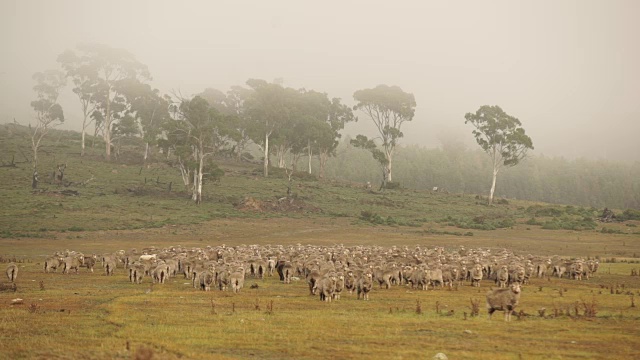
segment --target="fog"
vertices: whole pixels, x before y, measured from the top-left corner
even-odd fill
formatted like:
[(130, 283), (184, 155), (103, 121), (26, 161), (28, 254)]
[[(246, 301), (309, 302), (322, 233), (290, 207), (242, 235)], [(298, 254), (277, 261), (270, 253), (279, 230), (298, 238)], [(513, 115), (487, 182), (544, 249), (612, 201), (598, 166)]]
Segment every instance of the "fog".
[[(353, 106), (353, 91), (382, 84), (395, 85), (415, 95), (417, 106), (414, 121), (404, 124), (401, 144), (434, 147), (453, 141), (475, 148), (470, 125), (464, 125), (464, 114), (485, 105), (497, 105), (520, 120), (534, 143), (536, 155), (615, 160), (640, 160), (640, 21), (640, 1), (442, 1), (156, 1), (46, 1), (0, 0), (0, 123), (16, 121), (24, 125), (35, 120), (29, 104), (34, 98), (32, 73), (59, 67), (56, 58), (62, 52), (86, 41), (127, 49), (148, 66), (153, 78), (152, 85), (165, 93), (177, 91), (189, 96), (210, 87), (225, 91), (232, 85), (243, 85), (248, 78), (282, 79), (285, 86), (323, 91)], [(70, 90), (60, 99), (67, 118), (62, 128), (81, 130), (80, 107)], [(344, 129), (347, 134), (376, 135), (375, 130), (361, 113), (359, 122)]]

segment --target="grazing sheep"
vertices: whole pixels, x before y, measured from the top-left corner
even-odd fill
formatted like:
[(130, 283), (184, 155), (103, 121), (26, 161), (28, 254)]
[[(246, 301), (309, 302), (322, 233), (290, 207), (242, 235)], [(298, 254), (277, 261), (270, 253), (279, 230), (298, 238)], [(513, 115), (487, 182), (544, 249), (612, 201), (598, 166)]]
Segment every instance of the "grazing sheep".
[(291, 278), (294, 274), (294, 268), (292, 264), (288, 261), (286, 261), (281, 268), (282, 276), (281, 278), (285, 284), (291, 283)]
[(578, 280), (582, 280), (582, 278), (584, 271), (584, 267), (582, 261), (576, 261), (570, 265), (569, 272), (569, 277), (572, 279)]
[(509, 280), (509, 273), (508, 269), (506, 265), (502, 265), (498, 270), (496, 276), (495, 282), (498, 287), (501, 288), (505, 288), (507, 287), (507, 283)]
[(140, 284), (145, 274), (145, 267), (143, 264), (139, 263), (133, 263), (129, 268), (129, 276), (130, 282)]
[(152, 278), (153, 283), (157, 283), (164, 284), (168, 275), (167, 271), (167, 267), (166, 264), (160, 264), (156, 266), (156, 268), (150, 271)]
[(108, 276), (112, 276), (116, 267), (116, 264), (114, 260), (110, 259), (109, 259), (105, 262), (104, 266), (105, 270), (105, 275)]
[(276, 263), (275, 259), (268, 259), (267, 263), (268, 271), (268, 276), (273, 276), (273, 273), (276, 267)]
[(230, 281), (232, 290), (234, 293), (238, 293), (243, 287), (244, 283), (244, 268), (240, 267), (230, 275)]
[(310, 293), (310, 295), (315, 295), (317, 291), (317, 284), (322, 277), (318, 270), (314, 269), (308, 273), (307, 278), (307, 282), (309, 287)]
[(330, 302), (333, 298), (336, 288), (336, 282), (337, 278), (334, 273), (330, 273), (318, 281), (316, 285), (319, 296), (321, 301)]
[(16, 264), (12, 263), (10, 264), (9, 264), (6, 270), (6, 274), (10, 282), (15, 283), (18, 273), (18, 267)]
[(345, 277), (342, 273), (338, 273), (337, 276), (336, 281), (336, 285), (333, 297), (334, 300), (339, 300), (342, 292), (344, 290), (345, 286)]
[(477, 287), (481, 286), (480, 285), (480, 281), (482, 280), (483, 276), (483, 272), (482, 265), (480, 264), (476, 264), (471, 270), (470, 279), (471, 277), (471, 285)]
[(360, 299), (362, 294), (362, 299), (365, 300), (369, 300), (369, 293), (371, 290), (373, 286), (372, 274), (370, 273), (365, 273), (359, 279), (357, 285), (357, 299)]
[(346, 276), (344, 278), (344, 289), (346, 289), (351, 295), (355, 289), (356, 291), (356, 284), (357, 282), (355, 277), (352, 271), (348, 271)]
[(84, 258), (84, 266), (89, 270), (92, 272), (94, 272), (94, 268), (96, 263), (96, 259), (95, 256), (96, 255)]
[(52, 272), (50, 271), (57, 272), (57, 269), (63, 265), (62, 259), (58, 257), (54, 256), (46, 259), (44, 263), (44, 272), (47, 273)]
[(84, 257), (81, 255), (77, 255), (73, 256), (68, 256), (63, 259), (63, 263), (64, 265), (63, 270), (63, 274), (67, 274), (70, 270), (74, 269), (76, 274), (77, 274), (79, 269), (84, 263)]
[(430, 282), (429, 271), (422, 268), (416, 268), (411, 274), (411, 276), (408, 281), (411, 283), (411, 287), (412, 289), (416, 287), (423, 290), (427, 290)]
[(199, 279), (200, 289), (206, 291), (210, 291), (211, 287), (211, 286), (215, 281), (215, 276), (211, 271), (207, 270), (205, 270), (199, 274)]
[(490, 320), (494, 311), (505, 311), (505, 321), (510, 321), (511, 317), (511, 314), (517, 305), (518, 305), (521, 291), (520, 284), (515, 282), (508, 288), (503, 288), (495, 289), (487, 293), (486, 298), (489, 317)]
[(516, 282), (522, 284), (524, 283), (526, 274), (525, 272), (525, 268), (521, 266), (517, 266), (509, 271), (509, 284)]

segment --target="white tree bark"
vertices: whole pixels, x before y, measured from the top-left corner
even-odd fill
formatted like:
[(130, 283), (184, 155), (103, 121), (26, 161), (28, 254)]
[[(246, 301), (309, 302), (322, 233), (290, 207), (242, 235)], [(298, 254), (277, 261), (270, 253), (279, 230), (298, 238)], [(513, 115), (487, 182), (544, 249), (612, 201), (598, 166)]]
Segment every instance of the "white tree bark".
[(269, 151), (269, 140), (270, 132), (267, 132), (265, 135), (264, 157), (264, 177), (268, 177)]

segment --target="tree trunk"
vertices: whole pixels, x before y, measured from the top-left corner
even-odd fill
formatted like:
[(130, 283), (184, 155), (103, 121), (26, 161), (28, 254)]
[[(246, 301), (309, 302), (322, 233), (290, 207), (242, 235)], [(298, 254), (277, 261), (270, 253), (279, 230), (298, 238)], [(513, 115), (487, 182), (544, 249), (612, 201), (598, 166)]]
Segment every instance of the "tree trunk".
[(390, 151), (387, 155), (388, 163), (386, 166), (387, 182), (392, 182), (392, 155)]
[(199, 157), (199, 162), (197, 178), (197, 182), (194, 187), (195, 189), (194, 199), (197, 205), (201, 204), (202, 198), (202, 187), (203, 177), (204, 159), (204, 155), (201, 153)]
[(269, 155), (269, 137), (270, 133), (266, 133), (265, 136), (264, 156), (264, 177), (268, 177), (268, 173)]
[(278, 160), (278, 167), (282, 169), (286, 167), (285, 155), (287, 150), (285, 145), (280, 145), (276, 147), (276, 156)]
[(150, 147), (148, 142), (146, 142), (144, 155), (143, 159), (145, 163), (146, 163), (146, 162), (148, 158), (149, 151), (149, 147)]
[(81, 138), (81, 156), (84, 156), (85, 152), (85, 124), (83, 121), (83, 126)]
[(328, 159), (329, 156), (327, 152), (323, 151), (319, 153), (319, 164), (320, 162), (319, 171), (319, 178), (324, 178), (325, 174), (325, 170)]
[(488, 203), (490, 205), (492, 205), (493, 201), (494, 194), (495, 190), (496, 182), (498, 172), (497, 169), (494, 169), (493, 173), (492, 182), (492, 186), (491, 186), (489, 198)]
[(499, 172), (500, 168), (498, 152), (495, 146), (495, 144), (492, 152), (493, 168), (492, 185), (490, 191), (488, 202), (488, 205), (492, 205), (495, 189), (497, 176)]
[(111, 123), (110, 100), (110, 90), (105, 101), (107, 101), (106, 114), (103, 132), (104, 134), (104, 139), (106, 143), (106, 160), (109, 161), (111, 160)]
[(313, 155), (312, 151), (311, 144), (310, 140), (308, 140), (308, 173), (311, 174), (312, 172), (311, 164), (311, 160)]

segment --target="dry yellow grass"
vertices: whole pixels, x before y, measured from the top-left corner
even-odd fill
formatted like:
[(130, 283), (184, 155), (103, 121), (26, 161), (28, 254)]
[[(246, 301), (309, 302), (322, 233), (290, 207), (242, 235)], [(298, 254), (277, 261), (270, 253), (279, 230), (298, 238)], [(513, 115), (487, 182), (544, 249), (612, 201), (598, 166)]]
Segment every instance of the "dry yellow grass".
[[(249, 358), (270, 359), (362, 359), (400, 359), (429, 358), (441, 351), (451, 359), (570, 359), (633, 358), (640, 347), (640, 309), (631, 306), (631, 293), (640, 305), (640, 277), (630, 277), (630, 270), (640, 265), (625, 263), (602, 264), (596, 276), (588, 281), (535, 279), (524, 288), (518, 310), (525, 314), (507, 324), (499, 313), (488, 321), (483, 299), (491, 283), (485, 280), (479, 290), (464, 284), (456, 289), (420, 291), (397, 285), (388, 290), (375, 287), (368, 302), (355, 300), (355, 295), (344, 294), (338, 302), (324, 303), (309, 295), (304, 280), (285, 285), (274, 278), (246, 280), (245, 287), (239, 294), (217, 291), (205, 292), (194, 290), (186, 279), (172, 277), (166, 284), (150, 286), (151, 280), (147, 277), (142, 285), (130, 284), (123, 268), (112, 277), (103, 276), (98, 265), (94, 274), (82, 269), (79, 274), (42, 273), (44, 255), (66, 249), (99, 253), (135, 247), (180, 245), (191, 246), (253, 244), (356, 244), (442, 246), (453, 248), (460, 246), (492, 248), (507, 247), (518, 252), (544, 255), (591, 256), (640, 251), (637, 239), (596, 233), (515, 229), (483, 232), (469, 238), (439, 236), (429, 237), (414, 228), (352, 226), (344, 220), (314, 219), (285, 219), (216, 221), (199, 225), (168, 227), (157, 229), (76, 233), (72, 239), (58, 233), (58, 240), (36, 239), (3, 239), (0, 243), (0, 255), (21, 260), (16, 292), (0, 291), (0, 359), (124, 359), (141, 358), (166, 359), (184, 358), (191, 359)], [(481, 301), (480, 317), (471, 317), (471, 299)], [(584, 317), (585, 305), (595, 304), (596, 317)], [(14, 297), (24, 298), (24, 305), (8, 305)], [(539, 316), (540, 308), (546, 308), (545, 318)], [(260, 285), (256, 290), (248, 287), (253, 283)], [(415, 311), (419, 300), (421, 313)]]

